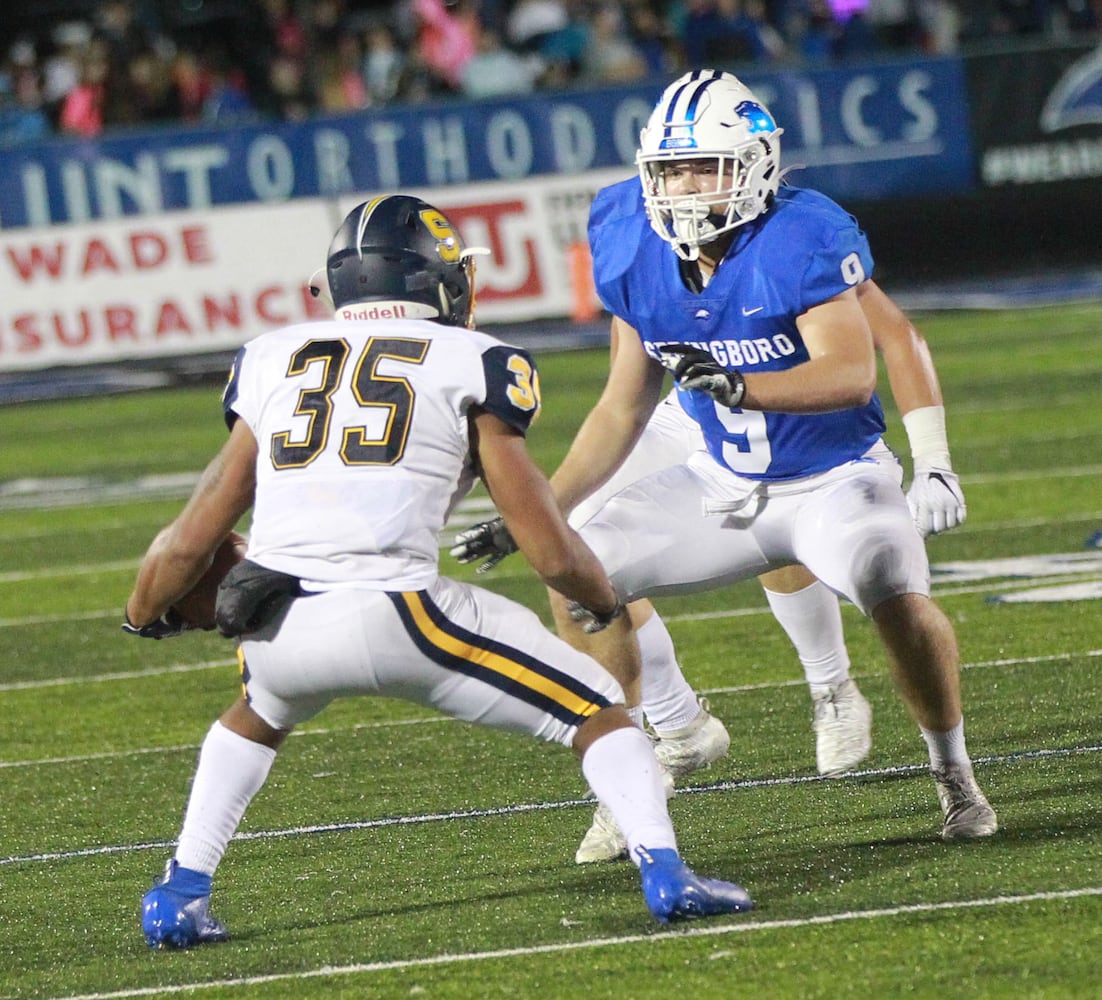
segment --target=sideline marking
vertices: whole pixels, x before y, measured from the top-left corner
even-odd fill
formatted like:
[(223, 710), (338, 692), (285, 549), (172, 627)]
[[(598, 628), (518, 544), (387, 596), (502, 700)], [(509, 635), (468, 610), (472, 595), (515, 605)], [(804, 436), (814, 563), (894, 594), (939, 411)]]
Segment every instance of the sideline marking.
[(1102, 599), (1102, 580), (1099, 581), (1039, 587), (1002, 594), (989, 596), (986, 601), (990, 604), (1039, 603), (1052, 603)]
[(47, 567), (31, 570), (0, 573), (0, 583), (17, 583), (42, 579), (63, 579), (74, 576), (91, 575), (136, 569), (140, 563), (140, 557), (101, 563), (61, 567)]
[(125, 681), (152, 678), (172, 674), (187, 673), (238, 666), (238, 662), (235, 658), (226, 660), (206, 661), (190, 664), (181, 664), (158, 668), (136, 671), (115, 672), (98, 675), (50, 678), (38, 680), (10, 682), (0, 685), (0, 693), (4, 692), (116, 681), (120, 680)]
[[(59, 757), (10, 761), (0, 761), (0, 769), (43, 765), (66, 764), (185, 751), (197, 751), (201, 745), (197, 743), (160, 747), (143, 747), (132, 749), (100, 752)], [(431, 716), (424, 718), (407, 718), (354, 724), (346, 728), (318, 727), (295, 729), (288, 737), (293, 738), (351, 733), (374, 729), (456, 722), (453, 718), (446, 716)]]
[[(478, 819), (558, 810), (583, 806), (592, 807), (595, 799), (586, 798), (526, 803), (506, 806), (323, 824), (289, 828), (235, 833), (230, 842), (278, 839), (460, 820)], [(821, 774), (765, 778), (755, 778), (716, 782), (677, 789), (675, 794), (699, 794), (814, 784), (881, 777), (892, 778), (929, 773), (929, 764), (923, 763), (898, 765), (848, 772), (842, 779)], [(175, 847), (175, 841), (128, 843), (19, 856), (0, 857), (0, 867), (16, 864), (36, 863), (120, 854), (155, 849), (167, 850)], [(1025, 760), (1053, 759), (1102, 752), (1102, 745), (1083, 746), (1025, 751), (973, 758), (974, 765), (1014, 763)]]
[[(112, 679), (139, 679), (173, 673), (182, 673), (215, 668), (237, 667), (236, 661), (217, 661), (189, 666), (183, 665), (155, 670), (124, 673), (88, 678), (64, 678), (35, 682), (18, 682), (8, 685), (0, 685), (0, 693), (11, 690), (88, 683)], [(53, 764), (63, 764), (198, 749), (199, 743), (163, 747), (149, 747), (66, 756), (15, 761), (0, 761), (0, 769)], [(445, 716), (430, 716), (422, 718), (395, 719), (353, 724), (347, 728), (308, 726), (296, 729), (290, 734), (291, 738), (327, 735), (390, 727), (454, 722), (452, 718)], [(1069, 660), (1081, 657), (1094, 658), (1102, 656), (1102, 648), (1073, 653), (1054, 653), (1041, 656), (1006, 658), (960, 664), (962, 670), (1046, 663)], [(802, 678), (780, 681), (766, 681), (747, 684), (705, 688), (699, 689), (701, 695), (730, 694), (791, 687), (803, 687), (807, 681)], [(859, 674), (862, 679), (875, 675)]]
[[(954, 585), (952, 580), (932, 581), (932, 595), (935, 599), (1004, 590), (1011, 590), (1032, 584), (1076, 584), (1081, 582), (1088, 586), (1102, 581), (1088, 580), (1096, 571), (1096, 567), (1092, 566), (1087, 570), (1063, 575), (1048, 575), (1018, 578), (976, 586)], [(118, 620), (121, 616), (117, 608), (92, 611), (30, 616), (16, 618), (0, 619), (0, 628), (111, 618)], [(715, 620), (771, 613), (767, 605), (696, 613), (671, 614), (664, 617), (667, 624), (703, 620)], [(501, 579), (516, 578), (521, 574), (502, 574)], [(844, 607), (851, 605), (843, 602)]]
[(809, 917), (780, 919), (715, 926), (693, 926), (680, 930), (661, 930), (649, 933), (485, 951), (438, 955), (369, 963), (357, 963), (257, 976), (70, 996), (61, 1000), (121, 1000), (125, 998), (162, 995), (232, 987), (253, 986), (290, 980), (345, 976), (374, 972), (396, 971), (507, 958), (517, 958), (687, 938), (704, 938), (765, 931), (824, 926), (859, 920), (870, 920), (893, 917), (1102, 896), (1102, 885), (1075, 889), (1043, 891), (1023, 894), (916, 904), (824, 914)]

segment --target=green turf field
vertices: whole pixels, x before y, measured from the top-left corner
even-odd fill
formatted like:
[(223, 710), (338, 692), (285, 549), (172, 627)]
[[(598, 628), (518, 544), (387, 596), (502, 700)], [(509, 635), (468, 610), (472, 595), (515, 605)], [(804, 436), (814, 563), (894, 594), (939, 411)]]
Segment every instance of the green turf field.
[[(831, 782), (816, 778), (809, 703), (797, 662), (756, 584), (661, 602), (688, 676), (732, 731), (730, 758), (691, 779), (670, 804), (684, 853), (697, 870), (745, 884), (758, 904), (753, 914), (662, 929), (648, 917), (632, 865), (574, 866), (573, 853), (592, 813), (570, 753), (458, 724), (396, 701), (338, 702), (288, 741), (215, 879), (214, 906), (234, 940), (188, 953), (152, 953), (138, 930), (138, 901), (172, 851), (200, 739), (238, 689), (232, 645), (208, 633), (157, 643), (124, 637), (118, 625), (139, 557), (224, 437), (216, 386), (0, 408), (0, 997), (133, 996), (523, 998), (584, 998), (1093, 997), (1102, 987), (1102, 605), (1099, 600), (1009, 600), (1024, 591), (1071, 596), (1102, 592), (1102, 550), (1085, 547), (1102, 522), (1102, 305), (922, 316), (947, 396), (954, 457), (970, 502), (967, 524), (929, 542), (937, 596), (960, 631), (970, 752), (1003, 828), (991, 842), (943, 845), (933, 785), (923, 771), (925, 747), (892, 691), (872, 629), (850, 606), (843, 610), (855, 675), (874, 706), (874, 749), (862, 773)], [(545, 413), (530, 437), (539, 460), (550, 472), (604, 378), (601, 351), (540, 355)], [(516, 555), (481, 581), (546, 613), (543, 590)], [(906, 442), (887, 397), (893, 446)], [(444, 554), (444, 572), (472, 577)]]

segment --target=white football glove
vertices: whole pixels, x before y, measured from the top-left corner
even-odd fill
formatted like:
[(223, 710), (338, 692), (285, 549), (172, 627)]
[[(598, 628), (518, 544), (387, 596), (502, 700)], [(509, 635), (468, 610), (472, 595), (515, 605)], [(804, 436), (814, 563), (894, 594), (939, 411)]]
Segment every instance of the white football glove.
[(923, 538), (957, 527), (966, 520), (967, 510), (958, 475), (948, 469), (924, 468), (916, 466), (912, 483), (906, 497), (915, 524)]

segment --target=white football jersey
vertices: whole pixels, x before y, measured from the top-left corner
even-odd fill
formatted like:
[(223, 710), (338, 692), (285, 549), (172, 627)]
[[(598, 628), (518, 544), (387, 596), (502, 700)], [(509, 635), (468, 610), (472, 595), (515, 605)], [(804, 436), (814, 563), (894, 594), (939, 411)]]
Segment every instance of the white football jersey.
[(438, 535), (453, 507), (472, 487), (476, 475), (469, 451), (468, 415), (473, 406), (488, 410), (524, 433), (540, 409), (539, 385), (534, 363), (527, 352), (482, 333), (423, 320), (313, 321), (268, 332), (245, 345), (237, 354), (223, 400), (227, 423), (243, 418), (258, 441), (257, 488), (247, 556), (257, 563), (299, 577), (308, 591), (352, 587), (411, 591), (427, 586), (438, 574)]

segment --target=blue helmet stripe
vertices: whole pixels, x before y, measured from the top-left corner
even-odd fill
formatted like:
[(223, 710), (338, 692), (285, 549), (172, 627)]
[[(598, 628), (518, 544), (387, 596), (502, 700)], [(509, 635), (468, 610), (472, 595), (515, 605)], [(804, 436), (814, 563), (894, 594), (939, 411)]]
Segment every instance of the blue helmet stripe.
[(664, 140), (671, 137), (673, 127), (675, 127), (674, 114), (675, 109), (681, 102), (684, 93), (692, 88), (684, 116), (676, 120), (676, 127), (692, 126), (695, 122), (698, 107), (703, 96), (711, 84), (721, 77), (719, 71), (709, 71), (702, 80), (703, 71), (694, 71), (687, 82), (677, 89), (669, 101), (664, 116)]

